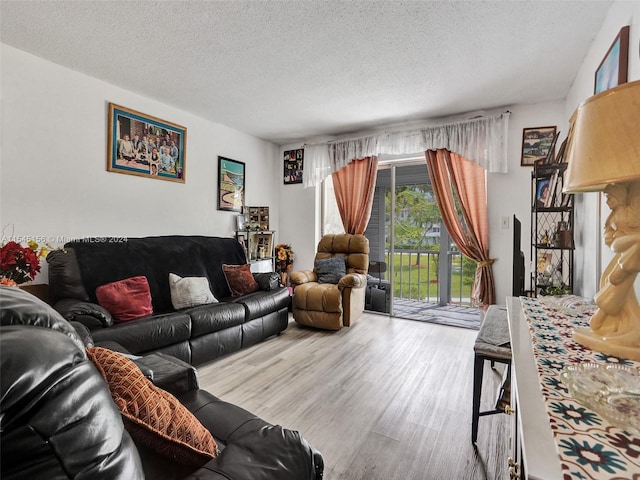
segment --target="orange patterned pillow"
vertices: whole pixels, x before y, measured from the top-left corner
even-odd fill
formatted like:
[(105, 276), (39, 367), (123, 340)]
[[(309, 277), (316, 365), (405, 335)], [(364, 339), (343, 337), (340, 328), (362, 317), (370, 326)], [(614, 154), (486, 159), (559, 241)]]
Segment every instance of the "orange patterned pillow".
[(200, 466), (219, 453), (217, 445), (211, 434), (186, 407), (181, 404), (174, 396), (152, 384), (142, 373), (133, 361), (116, 352), (100, 347), (86, 348), (88, 355), (108, 384), (111, 394), (125, 421), (125, 425), (134, 440), (177, 462), (189, 465)]

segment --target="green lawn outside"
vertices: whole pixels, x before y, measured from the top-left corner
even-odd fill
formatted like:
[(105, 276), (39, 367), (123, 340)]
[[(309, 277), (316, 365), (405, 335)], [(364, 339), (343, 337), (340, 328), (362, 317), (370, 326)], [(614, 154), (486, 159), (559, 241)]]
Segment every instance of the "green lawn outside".
[[(400, 298), (438, 302), (438, 282), (437, 277), (439, 256), (438, 252), (421, 252), (401, 253), (395, 252), (394, 257), (394, 296)], [(451, 294), (453, 303), (460, 303), (462, 299), (470, 298), (474, 275), (476, 267), (474, 262), (464, 257), (464, 261), (461, 261), (462, 255), (455, 255), (452, 259), (452, 277)]]

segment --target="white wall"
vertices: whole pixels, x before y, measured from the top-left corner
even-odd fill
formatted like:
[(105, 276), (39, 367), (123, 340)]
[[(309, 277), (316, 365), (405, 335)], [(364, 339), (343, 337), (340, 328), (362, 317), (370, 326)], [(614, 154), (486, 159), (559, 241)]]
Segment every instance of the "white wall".
[[(530, 241), (531, 237), (531, 175), (533, 167), (521, 167), (522, 137), (524, 128), (548, 126), (556, 126), (560, 134), (558, 145), (567, 135), (567, 126), (564, 117), (564, 101), (510, 106), (508, 146), (508, 174), (489, 173), (487, 177), (490, 247), (490, 257), (496, 259), (493, 269), (496, 287), (496, 303), (504, 305), (506, 297), (512, 295), (512, 266), (513, 224), (512, 217), (515, 213), (522, 225), (521, 248), (525, 256), (525, 289), (530, 288), (531, 257)], [(509, 222), (509, 229), (503, 229), (501, 219), (508, 216)]]
[[(571, 116), (580, 103), (594, 94), (594, 74), (620, 29), (626, 25), (630, 25), (629, 57), (628, 64), (628, 81), (640, 80), (640, 58), (639, 54), (640, 26), (640, 1), (616, 1), (610, 9), (576, 77), (567, 97), (565, 115), (567, 125)], [(609, 262), (612, 257), (610, 249), (602, 241), (601, 235), (603, 223), (610, 211), (604, 202), (604, 195), (596, 193), (576, 194), (576, 232), (580, 234), (577, 239), (576, 262), (576, 279), (577, 293), (593, 298), (598, 289), (599, 274)], [(602, 253), (602, 260), (599, 265), (592, 260), (599, 247)], [(636, 282), (636, 291), (640, 296), (640, 277)], [(598, 219), (598, 210), (602, 213)]]
[[(173, 234), (193, 234), (232, 236), (236, 213), (217, 211), (217, 156), (221, 155), (246, 163), (246, 205), (270, 205), (272, 228), (279, 223), (279, 192), (278, 147), (269, 143), (219, 124), (213, 123), (178, 109), (49, 62), (2, 43), (1, 48), (2, 71), (1, 75), (2, 137), (0, 167), (0, 221), (4, 236), (39, 237), (60, 245), (65, 239), (88, 236), (135, 236)], [(106, 172), (107, 111), (109, 101), (183, 126), (187, 128), (186, 180), (184, 184), (115, 173)], [(43, 271), (38, 281), (47, 281)]]
[(292, 270), (312, 269), (315, 256), (316, 247), (321, 235), (320, 221), (321, 217), (320, 204), (320, 198), (321, 186), (304, 188), (303, 184), (284, 184), (284, 165), (283, 152), (304, 147), (298, 143), (280, 148), (278, 164), (278, 175), (280, 187), (280, 205), (281, 211), (279, 229), (281, 242), (290, 244), (295, 254), (295, 258)]

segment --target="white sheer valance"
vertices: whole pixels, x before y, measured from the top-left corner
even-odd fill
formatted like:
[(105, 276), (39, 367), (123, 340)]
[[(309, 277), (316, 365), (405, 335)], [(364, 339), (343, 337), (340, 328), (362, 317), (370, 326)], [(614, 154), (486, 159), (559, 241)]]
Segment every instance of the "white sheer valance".
[(364, 136), (358, 138), (305, 145), (304, 186), (316, 186), (330, 174), (342, 168), (354, 159), (383, 154), (407, 154), (443, 148), (459, 154), (490, 172), (507, 173), (507, 144), (509, 112), (504, 112), (497, 115), (425, 127), (409, 131), (389, 132)]

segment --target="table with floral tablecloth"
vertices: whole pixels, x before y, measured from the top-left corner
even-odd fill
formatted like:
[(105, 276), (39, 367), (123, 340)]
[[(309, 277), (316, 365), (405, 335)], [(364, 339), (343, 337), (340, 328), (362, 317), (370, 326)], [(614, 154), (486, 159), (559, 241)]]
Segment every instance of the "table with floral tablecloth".
[(616, 427), (593, 411), (576, 401), (561, 380), (561, 372), (565, 366), (587, 362), (620, 364), (636, 368), (640, 367), (640, 363), (597, 352), (581, 346), (571, 338), (574, 328), (586, 326), (596, 307), (586, 302), (577, 302), (574, 298), (550, 297), (529, 298), (520, 297), (524, 314), (529, 327), (538, 375), (547, 413), (561, 463), (563, 480), (578, 479), (640, 480), (640, 435), (632, 429)]

